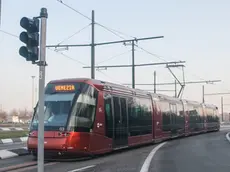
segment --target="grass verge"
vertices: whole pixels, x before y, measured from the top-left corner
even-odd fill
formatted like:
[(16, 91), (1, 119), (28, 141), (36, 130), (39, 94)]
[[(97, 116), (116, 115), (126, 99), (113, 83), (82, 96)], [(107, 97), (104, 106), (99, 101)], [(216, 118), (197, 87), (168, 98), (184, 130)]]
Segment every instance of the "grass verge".
[(4, 124), (6, 123), (0, 123), (0, 127), (15, 127), (28, 128), (29, 126), (29, 124), (9, 124), (11, 123), (7, 124), (8, 123)]
[(0, 134), (0, 139), (12, 138), (16, 138), (23, 137), (27, 136), (28, 132), (29, 131), (1, 131)]

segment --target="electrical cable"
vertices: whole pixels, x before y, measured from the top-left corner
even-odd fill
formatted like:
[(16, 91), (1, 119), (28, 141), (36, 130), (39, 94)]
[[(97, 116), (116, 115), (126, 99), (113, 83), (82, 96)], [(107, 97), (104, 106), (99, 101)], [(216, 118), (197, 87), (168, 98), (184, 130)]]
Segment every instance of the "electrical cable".
[[(108, 28), (108, 27), (97, 22), (94, 23), (102, 27), (108, 31), (112, 33), (118, 37), (122, 39), (126, 39), (125, 38), (117, 34), (118, 33), (123, 35), (126, 36), (134, 38), (136, 37), (131, 36), (121, 32), (114, 29)], [(72, 7), (68, 5), (61, 0), (55, 0), (57, 1), (63, 5), (79, 14), (85, 18), (91, 21), (91, 18), (85, 15)]]
[(105, 62), (113, 59), (117, 57), (121, 56), (130, 52), (132, 51), (130, 50), (124, 52), (111, 57), (105, 60), (98, 62), (97, 65)]
[(91, 18), (87, 16), (75, 9), (65, 3), (61, 0), (56, 0), (65, 6), (79, 14), (84, 17), (90, 20), (91, 20)]
[(13, 34), (5, 31), (4, 30), (0, 30), (0, 32), (2, 32), (13, 37), (19, 38), (19, 36)]
[(50, 48), (47, 48), (50, 50), (56, 52), (56, 53), (61, 55), (69, 59), (81, 64), (85, 66), (86, 66), (88, 65), (80, 61), (65, 54), (61, 52), (58, 52)]
[(82, 31), (91, 25), (92, 24), (87, 24), (89, 25), (85, 26), (70, 36), (66, 38), (62, 41), (57, 44), (58, 45), (59, 45), (66, 41), (70, 39), (81, 32)]
[[(167, 62), (167, 59), (166, 61), (163, 57), (162, 59), (162, 56), (157, 55), (153, 53), (152, 53), (149, 51), (137, 45), (135, 46), (147, 53), (153, 56), (158, 58), (159, 59), (165, 61), (163, 62)], [(189, 72), (189, 73), (197, 78), (201, 79), (199, 80), (204, 80), (205, 82), (205, 79), (198, 76)], [(182, 70), (184, 70), (178, 67), (176, 67), (177, 69)]]
[(112, 78), (103, 72), (99, 70), (96, 71), (99, 72), (105, 76), (106, 77), (110, 79), (115, 81), (117, 83), (121, 85), (123, 85), (123, 84), (117, 81), (113, 78)]

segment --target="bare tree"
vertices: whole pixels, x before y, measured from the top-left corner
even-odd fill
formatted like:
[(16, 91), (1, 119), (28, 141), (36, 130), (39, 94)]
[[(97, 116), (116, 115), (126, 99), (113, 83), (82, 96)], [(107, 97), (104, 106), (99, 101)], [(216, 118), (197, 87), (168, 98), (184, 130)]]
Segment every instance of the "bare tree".
[(8, 112), (2, 111), (0, 113), (0, 121), (2, 122), (7, 120), (7, 113)]
[(18, 116), (18, 111), (15, 109), (14, 109), (10, 111), (9, 115), (12, 116)]
[(29, 118), (32, 118), (33, 114), (33, 111), (28, 111), (28, 114), (27, 114)]
[(30, 113), (27, 109), (21, 110), (19, 108), (18, 113), (19, 120), (25, 122), (31, 119), (32, 115), (31, 116), (31, 111)]

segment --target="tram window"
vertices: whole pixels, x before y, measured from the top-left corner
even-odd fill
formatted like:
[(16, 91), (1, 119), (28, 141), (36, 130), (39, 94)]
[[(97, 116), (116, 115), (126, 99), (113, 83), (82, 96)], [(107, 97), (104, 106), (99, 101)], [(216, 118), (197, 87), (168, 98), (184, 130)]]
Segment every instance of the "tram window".
[(121, 106), (122, 124), (125, 126), (123, 127), (127, 127), (127, 111), (126, 106), (127, 108), (126, 103), (126, 99), (124, 98), (120, 98)]
[(141, 127), (141, 133), (144, 134), (150, 134), (152, 130), (152, 120), (151, 107), (151, 103), (150, 99), (142, 98), (141, 97), (139, 102), (141, 107), (141, 113), (140, 120), (138, 120), (142, 123), (140, 123)]
[(176, 125), (177, 121), (176, 123), (176, 114), (177, 110), (176, 109), (176, 105), (174, 104), (170, 104), (170, 111), (171, 119), (171, 123), (172, 125)]
[(204, 115), (202, 106), (201, 105), (198, 109), (198, 110), (200, 117), (200, 122), (203, 123), (204, 121)]
[(169, 131), (170, 129), (170, 112), (169, 103), (164, 101), (160, 101), (159, 103), (162, 115), (162, 130), (165, 131)]
[(194, 122), (195, 124), (195, 120), (196, 110), (193, 106), (189, 105), (187, 106), (188, 108), (189, 122), (189, 124), (192, 128), (193, 124)]
[(128, 103), (128, 120), (130, 136), (135, 136), (143, 134), (148, 134), (152, 132), (152, 115), (151, 110), (152, 112), (151, 104), (151, 100), (149, 99), (137, 97), (133, 98), (129, 98), (127, 99)]
[(105, 99), (104, 103), (105, 105), (105, 110), (106, 126), (106, 136), (108, 136), (110, 138), (114, 137), (113, 136), (113, 118), (112, 113), (111, 102), (111, 98), (107, 98), (109, 99)]
[(209, 122), (213, 122), (213, 109), (210, 108), (206, 108), (207, 116), (207, 121)]
[(214, 110), (210, 108), (210, 112), (211, 122), (214, 122)]
[(86, 86), (78, 96), (75, 96), (74, 104), (73, 105), (71, 115), (69, 120), (68, 129), (76, 131), (87, 132), (91, 131), (90, 130), (93, 126), (96, 113), (97, 99), (98, 95), (98, 91), (94, 88), (91, 86)]
[(140, 102), (138, 101), (140, 101), (138, 97), (137, 97), (132, 100), (134, 100), (133, 109), (132, 107), (133, 112), (132, 110), (132, 116), (133, 116), (138, 119), (141, 115), (141, 111)]
[(214, 110), (215, 122), (219, 122), (218, 115), (218, 110), (216, 109)]
[(133, 97), (131, 99), (130, 97), (128, 102), (129, 116), (128, 118), (129, 122), (129, 128), (130, 136), (134, 136), (139, 135), (139, 123), (138, 119), (139, 121), (138, 114), (138, 104), (139, 106), (137, 98)]
[(115, 125), (119, 125), (121, 119), (120, 118), (120, 112), (121, 114), (120, 109), (120, 102), (118, 97), (113, 97), (114, 110), (115, 124)]
[(183, 107), (182, 103), (178, 103), (177, 106), (177, 124), (179, 129), (184, 129), (184, 120), (185, 122), (184, 117), (185, 119), (184, 114)]
[(135, 103), (134, 105), (135, 98), (131, 97), (129, 97), (128, 100), (128, 126), (130, 134), (130, 136), (132, 136), (136, 135), (135, 131), (136, 121), (137, 121), (135, 109)]
[(133, 101), (132, 97), (130, 97), (127, 99), (128, 109), (128, 113), (129, 119), (131, 117), (132, 111), (132, 107)]
[(203, 119), (202, 115), (203, 115), (202, 111), (202, 107), (200, 106), (195, 106), (194, 108), (195, 110), (194, 115), (193, 119), (194, 117), (194, 124), (195, 122), (194, 127), (197, 129), (202, 129), (203, 128), (202, 119)]

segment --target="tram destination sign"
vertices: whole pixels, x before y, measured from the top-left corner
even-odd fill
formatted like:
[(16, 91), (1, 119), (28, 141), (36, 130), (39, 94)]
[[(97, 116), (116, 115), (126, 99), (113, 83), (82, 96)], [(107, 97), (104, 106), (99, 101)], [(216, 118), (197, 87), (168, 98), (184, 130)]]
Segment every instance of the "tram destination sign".
[(84, 84), (85, 83), (49, 83), (46, 88), (45, 94), (50, 94), (57, 93), (61, 92), (59, 93), (72, 93), (77, 92), (81, 90)]
[(54, 89), (56, 92), (63, 91), (65, 91), (70, 92), (68, 91), (72, 92), (70, 91), (75, 91), (75, 85), (56, 85), (55, 84)]

